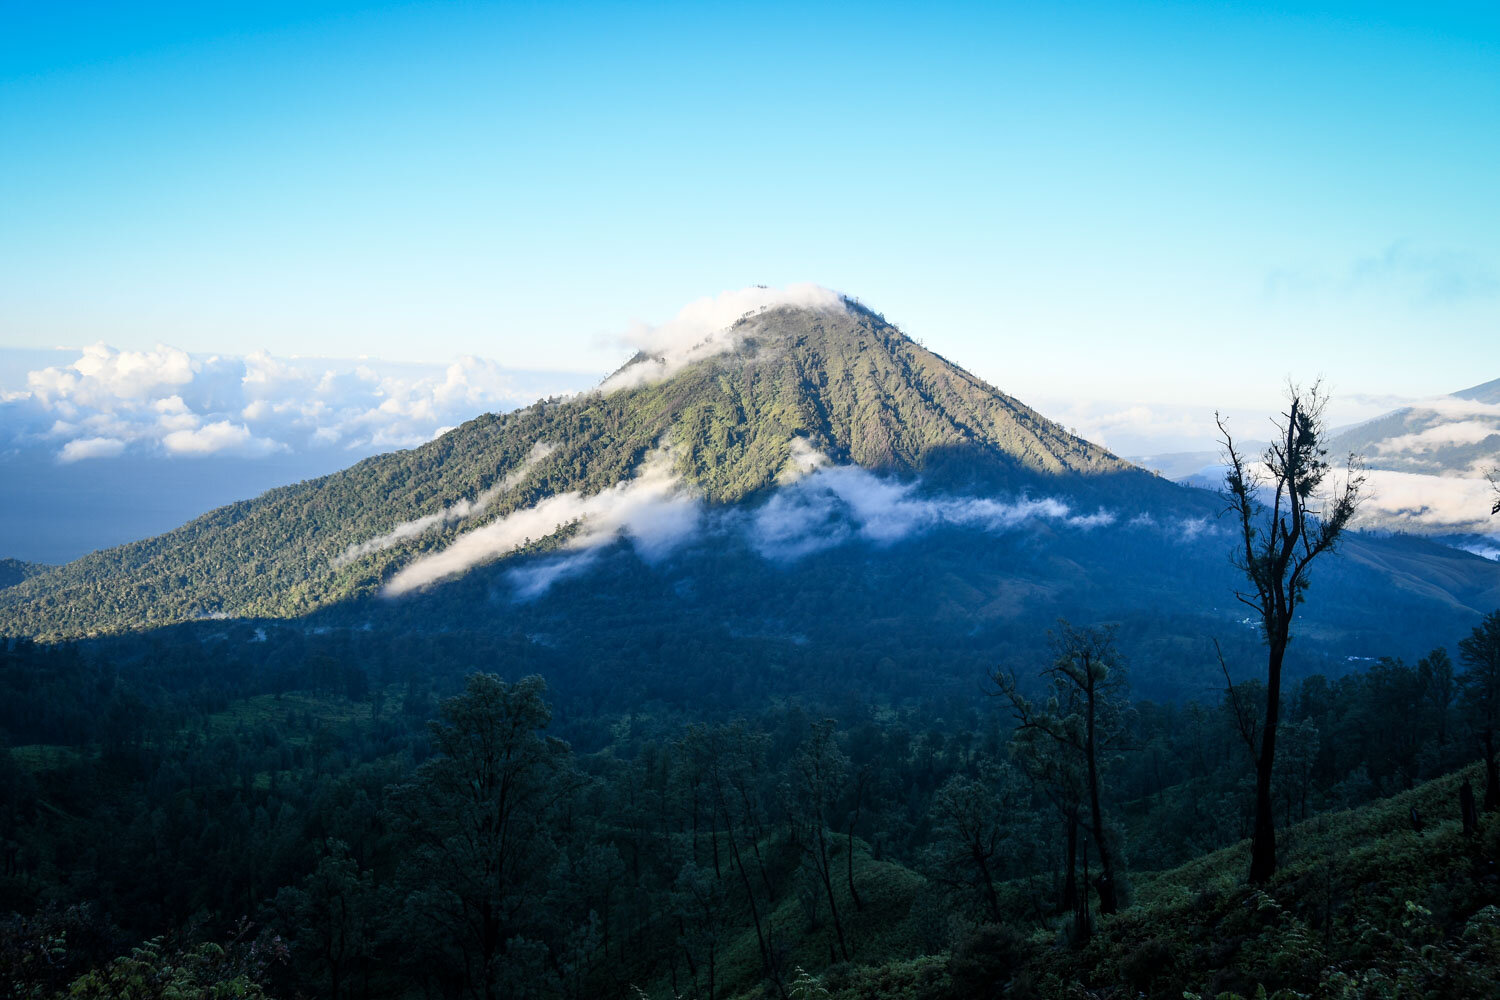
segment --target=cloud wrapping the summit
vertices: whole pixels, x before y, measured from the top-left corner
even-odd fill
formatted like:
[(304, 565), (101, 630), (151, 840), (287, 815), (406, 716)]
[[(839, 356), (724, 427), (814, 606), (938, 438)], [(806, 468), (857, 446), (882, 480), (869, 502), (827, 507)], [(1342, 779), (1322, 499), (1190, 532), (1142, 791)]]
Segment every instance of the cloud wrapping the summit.
[(780, 288), (750, 287), (696, 300), (685, 307), (671, 320), (658, 326), (637, 325), (622, 340), (646, 356), (608, 377), (598, 388), (604, 394), (661, 381), (693, 363), (735, 349), (741, 332), (732, 328), (740, 319), (767, 309), (786, 306), (809, 309), (836, 311), (848, 308), (841, 294), (815, 284), (802, 283)]

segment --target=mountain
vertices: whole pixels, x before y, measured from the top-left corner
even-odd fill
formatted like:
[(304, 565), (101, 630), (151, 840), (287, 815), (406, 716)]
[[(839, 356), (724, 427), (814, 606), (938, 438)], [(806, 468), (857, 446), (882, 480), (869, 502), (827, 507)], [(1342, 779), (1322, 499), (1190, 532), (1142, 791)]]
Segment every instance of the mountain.
[[(439, 546), (459, 533), (562, 493), (596, 494), (628, 480), (651, 450), (670, 438), (673, 471), (710, 504), (731, 504), (766, 491), (789, 466), (793, 439), (807, 441), (831, 459), (876, 470), (1020, 487), (1042, 476), (1145, 476), (917, 345), (868, 310), (778, 308), (740, 319), (732, 328), (733, 349), (685, 368), (662, 381), (544, 401), (512, 414), (482, 416), (420, 448), (371, 458), (341, 473), (269, 492), (257, 499), (226, 506), (160, 537), (90, 554), (7, 597), (0, 615), (31, 633), (66, 635), (186, 620), (207, 615), (282, 616), (302, 614), (348, 596), (372, 592), (403, 559)], [(345, 551), (493, 490), (521, 470), (525, 473), (479, 515), (453, 518), (347, 564), (339, 559)], [(661, 361), (642, 354), (610, 378), (620, 382)]]
[(50, 568), (46, 565), (10, 558), (2, 558), (0, 562), (0, 590), (13, 586)]
[[(955, 685), (972, 685), (975, 674), (1045, 649), (1045, 629), (1059, 616), (1119, 622), (1132, 656), (1150, 663), (1147, 691), (1216, 684), (1211, 638), (1253, 663), (1256, 638), (1237, 603), (1218, 497), (1152, 475), (1081, 439), (918, 344), (864, 305), (827, 295), (793, 303), (768, 299), (727, 324), (675, 330), (587, 393), (473, 420), (422, 447), (368, 459), (347, 470), (224, 507), (162, 536), (96, 553), (0, 592), (0, 633), (59, 638), (153, 629), (163, 635), (232, 636), (300, 649), (305, 637), (333, 635), (374, 657), (387, 656), (393, 636), (470, 635), (469, 648), (496, 648), (521, 664), (606, 671), (608, 684), (643, 684), (654, 671), (691, 686), (705, 656), (758, 685), (769, 662), (788, 678), (836, 680), (881, 663), (891, 690), (939, 672)], [(1500, 566), (1414, 539), (1351, 538), (1347, 558), (1322, 566), (1296, 651), (1301, 667), (1335, 673), (1382, 654), (1414, 656), (1464, 630), (1500, 600)], [(252, 632), (227, 631), (223, 619), (252, 621)]]
[(1484, 471), (1500, 461), (1500, 378), (1441, 397), (1402, 408), (1344, 430), (1330, 440), (1330, 448), (1337, 451), (1353, 450), (1363, 455), (1369, 468), (1457, 478), (1481, 478)]
[[(1500, 466), (1500, 383), (1500, 379), (1408, 406), (1339, 432), (1328, 443), (1332, 453), (1360, 453), (1369, 472), (1371, 495), (1360, 520), (1364, 526), (1439, 535), (1485, 535), (1500, 532), (1500, 520), (1491, 516), (1491, 489), (1485, 475)], [(1474, 547), (1476, 539), (1463, 543)]]

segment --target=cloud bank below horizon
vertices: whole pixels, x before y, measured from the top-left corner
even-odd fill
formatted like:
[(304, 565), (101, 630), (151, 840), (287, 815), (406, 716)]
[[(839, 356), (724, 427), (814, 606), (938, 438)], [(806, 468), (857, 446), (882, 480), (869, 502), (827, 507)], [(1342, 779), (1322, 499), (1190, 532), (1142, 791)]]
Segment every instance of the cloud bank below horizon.
[(65, 464), (132, 454), (157, 457), (198, 458), (210, 456), (259, 457), (279, 453), (325, 450), (362, 455), (419, 445), (484, 412), (512, 409), (544, 396), (574, 391), (586, 382), (581, 374), (516, 372), (489, 360), (467, 356), (447, 365), (394, 365), (377, 361), (276, 358), (262, 351), (245, 357), (201, 356), (162, 344), (149, 351), (118, 350), (101, 342), (81, 349), (73, 361), (29, 371), (23, 389), (0, 393), (0, 450), (43, 448)]

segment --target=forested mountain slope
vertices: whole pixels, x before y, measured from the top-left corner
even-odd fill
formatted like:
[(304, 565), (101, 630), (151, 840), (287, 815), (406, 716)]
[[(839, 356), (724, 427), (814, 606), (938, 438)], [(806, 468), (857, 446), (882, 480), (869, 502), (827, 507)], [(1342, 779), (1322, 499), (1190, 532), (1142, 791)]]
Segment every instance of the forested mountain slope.
[[(1044, 476), (1119, 477), (1149, 491), (1150, 478), (921, 347), (870, 311), (851, 305), (833, 310), (778, 308), (742, 318), (733, 329), (733, 349), (688, 365), (662, 381), (540, 403), (514, 413), (482, 416), (422, 447), (369, 459), (344, 472), (285, 488), (217, 510), (165, 535), (93, 554), (32, 581), (0, 599), (0, 632), (61, 636), (133, 628), (209, 616), (286, 616), (302, 614), (347, 596), (369, 592), (414, 553), (436, 549), (459, 533), (569, 490), (593, 495), (629, 479), (653, 447), (671, 444), (674, 472), (709, 504), (731, 504), (764, 493), (788, 467), (793, 439), (800, 437), (835, 462), (1018, 490)], [(377, 553), (341, 564), (346, 549), (503, 485), (508, 474), (518, 478), (479, 515), (446, 522)]]

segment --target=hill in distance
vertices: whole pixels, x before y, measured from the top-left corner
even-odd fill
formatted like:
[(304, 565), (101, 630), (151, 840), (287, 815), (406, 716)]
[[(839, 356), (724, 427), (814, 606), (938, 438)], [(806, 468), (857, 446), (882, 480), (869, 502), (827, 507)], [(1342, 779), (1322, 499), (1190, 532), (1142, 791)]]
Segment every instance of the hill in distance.
[(0, 589), (8, 588), (51, 568), (42, 564), (10, 558), (0, 559)]
[[(922, 672), (942, 661), (959, 676), (1035, 646), (1055, 617), (1120, 621), (1163, 676), (1210, 655), (1213, 635), (1256, 645), (1234, 602), (1218, 497), (1156, 477), (1081, 439), (917, 343), (864, 305), (811, 286), (781, 292), (750, 290), (733, 300), (733, 316), (695, 316), (657, 331), (635, 358), (589, 393), (476, 419), (421, 447), (368, 459), (347, 470), (219, 509), (165, 535), (93, 554), (0, 591), (0, 633), (55, 639), (135, 631), (219, 619), (280, 620), (297, 629), (496, 632), (524, 637), (524, 654), (604, 657), (632, 666), (645, 660), (656, 628), (721, 649), (761, 642), (790, 664), (874, 655)], [(1352, 538), (1348, 555), (1321, 570), (1299, 652), (1318, 668), (1334, 672), (1363, 657), (1418, 654), (1460, 632), (1500, 602), (1500, 566), (1411, 539)]]

